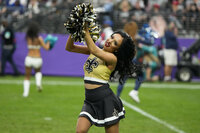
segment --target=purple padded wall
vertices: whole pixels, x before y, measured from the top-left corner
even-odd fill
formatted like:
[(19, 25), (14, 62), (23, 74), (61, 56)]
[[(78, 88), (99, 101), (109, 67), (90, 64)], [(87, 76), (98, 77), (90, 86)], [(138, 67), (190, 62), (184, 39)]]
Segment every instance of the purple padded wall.
[[(58, 39), (54, 47), (51, 51), (47, 51), (42, 48), (41, 49), (41, 53), (43, 60), (42, 73), (45, 75), (49, 75), (68, 76), (83, 76), (83, 70), (82, 68), (85, 61), (88, 55), (73, 53), (69, 52), (65, 50), (66, 40), (67, 42), (68, 35), (53, 34), (53, 35), (58, 37)], [(25, 69), (24, 64), (24, 60), (27, 54), (27, 46), (24, 33), (16, 33), (17, 48), (14, 54), (14, 60), (17, 66), (17, 67), (22, 74), (24, 74)], [(6, 72), (8, 73), (12, 73), (13, 71), (9, 63), (7, 63)], [(41, 34), (41, 35), (44, 39), (46, 36), (45, 34)]]
[[(58, 37), (58, 41), (56, 43), (54, 48), (50, 51), (45, 51), (42, 47), (41, 51), (43, 62), (42, 73), (45, 75), (67, 76), (83, 76), (83, 65), (88, 55), (79, 54), (75, 53), (71, 53), (65, 50), (66, 40), (67, 42), (68, 35), (57, 34), (53, 34), (53, 35)], [(17, 48), (14, 54), (14, 59), (18, 69), (23, 75), (25, 70), (24, 65), (24, 60), (27, 54), (27, 49), (25, 37), (25, 33), (16, 33)], [(196, 40), (194, 39), (178, 39), (180, 48), (181, 47), (188, 47)], [(13, 73), (13, 71), (9, 63), (7, 63), (6, 72), (9, 73)], [(160, 40), (156, 40), (156, 44), (160, 44)], [(41, 34), (45, 39), (46, 35), (45, 34)]]

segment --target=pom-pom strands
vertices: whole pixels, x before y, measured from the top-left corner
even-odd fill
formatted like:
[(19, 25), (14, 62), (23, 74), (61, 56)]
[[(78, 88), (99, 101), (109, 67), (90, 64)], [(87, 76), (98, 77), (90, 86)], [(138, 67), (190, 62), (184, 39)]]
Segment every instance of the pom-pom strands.
[(94, 42), (96, 42), (98, 40), (100, 32), (100, 28), (96, 21), (97, 15), (94, 13), (92, 4), (90, 3), (81, 3), (83, 4), (76, 5), (71, 12), (69, 18), (68, 16), (66, 23), (65, 21), (64, 25), (69, 33), (73, 36), (71, 37), (74, 38), (75, 42), (83, 42), (84, 40), (84, 34), (85, 36), (84, 27), (86, 21), (88, 24), (90, 34)]

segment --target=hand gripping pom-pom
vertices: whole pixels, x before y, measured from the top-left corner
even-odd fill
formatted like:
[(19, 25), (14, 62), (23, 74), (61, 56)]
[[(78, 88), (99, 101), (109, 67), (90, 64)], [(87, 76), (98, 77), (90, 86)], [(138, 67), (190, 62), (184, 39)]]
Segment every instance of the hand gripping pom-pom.
[(98, 39), (100, 35), (100, 27), (97, 23), (96, 21), (97, 17), (93, 10), (93, 5), (92, 7), (91, 3), (81, 3), (83, 4), (76, 5), (71, 12), (69, 16), (64, 24), (64, 25), (67, 30), (72, 36), (73, 39), (74, 37), (75, 42), (83, 42), (84, 40), (84, 27), (86, 21), (88, 24), (90, 34), (94, 42), (96, 42)]
[(46, 44), (49, 40), (50, 46), (50, 50), (53, 48), (58, 39), (58, 37), (48, 34), (46, 38), (45, 37), (44, 41)]

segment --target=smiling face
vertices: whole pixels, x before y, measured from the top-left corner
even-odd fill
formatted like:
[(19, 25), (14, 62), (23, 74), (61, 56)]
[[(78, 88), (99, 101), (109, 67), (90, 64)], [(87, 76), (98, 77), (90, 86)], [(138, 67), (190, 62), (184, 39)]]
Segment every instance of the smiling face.
[(119, 34), (112, 34), (110, 38), (107, 39), (103, 48), (105, 51), (113, 53), (114, 52), (118, 50), (122, 43), (123, 39), (123, 37)]

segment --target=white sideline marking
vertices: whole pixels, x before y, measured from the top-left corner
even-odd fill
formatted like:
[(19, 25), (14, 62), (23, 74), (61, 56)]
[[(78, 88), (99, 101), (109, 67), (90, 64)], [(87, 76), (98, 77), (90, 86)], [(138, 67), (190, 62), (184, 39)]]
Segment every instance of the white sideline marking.
[[(200, 85), (198, 84), (191, 84), (187, 83), (189, 84), (182, 83), (184, 84), (164, 83), (143, 83), (141, 87), (144, 88), (149, 88), (149, 87), (157, 89), (186, 89), (191, 90), (200, 89)], [(75, 86), (79, 85), (83, 85), (85, 83), (82, 81), (83, 82), (79, 81), (43, 81), (43, 84), (48, 85), (71, 85)], [(0, 84), (23, 84), (23, 80), (0, 80)], [(125, 87), (134, 87), (134, 83), (135, 85), (134, 81), (133, 83), (127, 83), (126, 82)], [(108, 83), (112, 86), (117, 86), (118, 84), (119, 83), (115, 83), (111, 82), (113, 83)], [(31, 84), (35, 84), (35, 81), (31, 81)]]
[(44, 120), (49, 121), (53, 120), (52, 119), (51, 117), (45, 117)]
[(170, 124), (169, 124), (166, 122), (162, 120), (161, 120), (158, 118), (150, 114), (135, 106), (129, 103), (124, 100), (121, 99), (124, 105), (125, 105), (135, 111), (143, 115), (144, 116), (145, 116), (163, 125), (174, 131), (178, 133), (187, 133), (177, 128)]
[(200, 85), (194, 84), (177, 84), (163, 83), (157, 84), (145, 83), (140, 87), (147, 88), (151, 88), (149, 87), (153, 88), (157, 88), (164, 89), (164, 88), (171, 89), (200, 89)]

